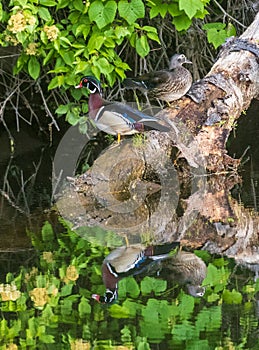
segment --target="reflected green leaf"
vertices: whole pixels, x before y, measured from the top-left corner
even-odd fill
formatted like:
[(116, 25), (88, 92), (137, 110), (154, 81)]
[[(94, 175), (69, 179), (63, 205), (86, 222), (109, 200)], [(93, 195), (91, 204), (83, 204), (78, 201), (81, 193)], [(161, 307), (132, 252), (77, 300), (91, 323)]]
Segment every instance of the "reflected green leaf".
[(159, 295), (166, 290), (167, 286), (167, 281), (160, 279), (159, 279), (152, 277), (146, 276), (141, 282), (141, 291), (143, 295), (145, 295), (150, 294), (152, 291), (156, 294), (154, 295)]

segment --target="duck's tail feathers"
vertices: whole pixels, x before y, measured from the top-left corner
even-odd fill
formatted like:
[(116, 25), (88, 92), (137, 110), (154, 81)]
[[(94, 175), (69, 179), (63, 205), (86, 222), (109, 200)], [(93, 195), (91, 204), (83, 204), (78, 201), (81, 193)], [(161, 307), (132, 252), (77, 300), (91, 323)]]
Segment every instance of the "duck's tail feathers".
[(123, 83), (124, 87), (128, 89), (133, 89), (138, 88), (143, 90), (147, 90), (148, 89), (144, 81), (135, 79), (127, 78), (123, 81)]
[(175, 242), (166, 243), (161, 245), (156, 245), (150, 246), (145, 249), (145, 256), (148, 256), (150, 259), (155, 260), (160, 260), (169, 256), (175, 249), (180, 247), (180, 242), (177, 241)]

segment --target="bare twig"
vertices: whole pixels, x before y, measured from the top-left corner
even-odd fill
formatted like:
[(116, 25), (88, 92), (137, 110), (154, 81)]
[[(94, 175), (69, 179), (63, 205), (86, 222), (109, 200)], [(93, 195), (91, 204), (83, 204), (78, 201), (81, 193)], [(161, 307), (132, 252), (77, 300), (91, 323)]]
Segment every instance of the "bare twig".
[(219, 8), (225, 16), (229, 17), (231, 20), (235, 22), (239, 25), (244, 28), (247, 28), (247, 26), (243, 25), (243, 24), (233, 17), (228, 13), (225, 11), (223, 7), (219, 4), (217, 0), (214, 0), (214, 2)]
[(44, 106), (47, 113), (51, 119), (52, 120), (52, 124), (54, 124), (57, 130), (60, 131), (60, 129), (55, 119), (48, 106), (42, 90), (40, 85), (38, 81), (37, 83), (36, 83), (39, 90), (40, 94), (41, 95)]

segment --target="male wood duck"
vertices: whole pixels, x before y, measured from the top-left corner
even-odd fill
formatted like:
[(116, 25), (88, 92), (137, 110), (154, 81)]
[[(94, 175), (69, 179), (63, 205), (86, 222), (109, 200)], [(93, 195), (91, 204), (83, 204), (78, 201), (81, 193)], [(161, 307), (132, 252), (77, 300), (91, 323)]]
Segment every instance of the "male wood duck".
[(205, 278), (207, 274), (207, 269), (206, 265), (203, 260), (194, 254), (190, 252), (179, 250), (176, 254), (160, 262), (160, 266), (161, 276), (165, 276), (168, 280), (172, 280), (173, 282), (177, 282), (182, 285), (185, 285), (189, 294), (195, 297), (202, 297), (205, 292), (205, 287), (202, 286), (202, 283)]
[(94, 120), (97, 128), (109, 134), (118, 136), (118, 144), (120, 141), (120, 135), (130, 135), (150, 130), (157, 130), (163, 132), (167, 132), (170, 130), (169, 126), (164, 125), (159, 119), (148, 115), (123, 103), (106, 101), (102, 97), (102, 91), (100, 83), (95, 77), (90, 76), (86, 76), (81, 79), (80, 84), (75, 87), (80, 88), (87, 87), (90, 93), (88, 106), (89, 110), (89, 117)]
[(169, 103), (178, 99), (185, 95), (190, 88), (192, 83), (192, 76), (190, 72), (183, 66), (184, 63), (188, 63), (192, 64), (192, 62), (188, 60), (184, 54), (175, 54), (171, 59), (169, 67), (169, 70), (163, 70), (151, 72), (137, 77), (131, 78), (126, 78), (123, 83), (126, 88), (139, 89), (152, 99), (156, 98), (165, 101)]
[(103, 304), (108, 304), (114, 302), (118, 296), (118, 284), (119, 280), (125, 277), (139, 274), (150, 268), (150, 265), (169, 257), (175, 248), (179, 247), (180, 243), (178, 241), (161, 245), (150, 246), (146, 247), (140, 244), (119, 247), (111, 252), (104, 260), (102, 266), (102, 276), (106, 291), (103, 297), (97, 294), (93, 294), (92, 298)]

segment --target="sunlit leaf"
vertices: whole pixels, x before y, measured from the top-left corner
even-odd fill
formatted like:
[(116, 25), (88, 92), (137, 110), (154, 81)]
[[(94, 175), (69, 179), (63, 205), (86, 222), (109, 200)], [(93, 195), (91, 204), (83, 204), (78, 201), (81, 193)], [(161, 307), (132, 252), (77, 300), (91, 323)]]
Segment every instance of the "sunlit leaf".
[(91, 313), (91, 307), (87, 299), (83, 297), (82, 297), (80, 302), (78, 306), (79, 316), (81, 317), (85, 317), (86, 315)]
[(223, 292), (223, 300), (228, 304), (240, 304), (242, 301), (242, 294), (234, 289), (231, 291), (230, 291), (226, 289)]
[(130, 314), (129, 309), (125, 306), (121, 306), (117, 304), (113, 304), (115, 305), (111, 305), (110, 309), (109, 307), (109, 312), (112, 317), (117, 318), (128, 318)]
[(108, 24), (113, 22), (116, 14), (117, 6), (116, 2), (112, 0), (109, 1), (104, 5), (102, 1), (98, 0), (92, 2), (89, 9), (89, 16), (90, 20), (96, 22), (97, 25), (100, 30)]
[(142, 34), (140, 38), (137, 37), (136, 40), (136, 50), (138, 54), (142, 57), (144, 57), (149, 53), (150, 49), (150, 47), (148, 43), (147, 36)]
[(39, 7), (38, 12), (39, 16), (45, 21), (50, 21), (52, 18), (48, 9), (44, 7)]
[(142, 0), (131, 0), (130, 2), (126, 0), (120, 0), (118, 4), (118, 9), (120, 16), (126, 20), (129, 24), (133, 24), (138, 18), (143, 18), (145, 14), (145, 7)]
[(184, 11), (190, 19), (194, 17), (197, 11), (202, 11), (204, 7), (203, 2), (200, 0), (179, 0), (179, 9)]

